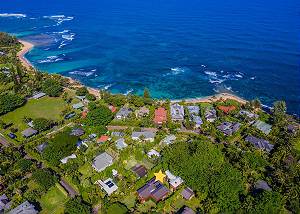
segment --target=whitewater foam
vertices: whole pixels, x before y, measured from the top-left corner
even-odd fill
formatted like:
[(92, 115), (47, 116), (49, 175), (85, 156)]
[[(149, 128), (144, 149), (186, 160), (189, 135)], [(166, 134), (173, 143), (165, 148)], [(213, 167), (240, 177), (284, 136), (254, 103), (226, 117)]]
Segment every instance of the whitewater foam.
[(25, 18), (28, 16), (25, 14), (11, 13), (0, 13), (0, 17), (10, 17), (21, 18)]

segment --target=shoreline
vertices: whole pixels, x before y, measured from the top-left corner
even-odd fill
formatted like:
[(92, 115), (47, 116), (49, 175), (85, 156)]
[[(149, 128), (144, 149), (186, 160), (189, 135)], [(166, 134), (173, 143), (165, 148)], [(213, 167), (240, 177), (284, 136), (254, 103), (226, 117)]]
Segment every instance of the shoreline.
[(17, 54), (17, 56), (20, 60), (23, 66), (27, 68), (27, 69), (31, 69), (29, 68), (34, 67), (30, 61), (26, 59), (25, 54), (26, 56), (26, 52), (27, 53), (34, 48), (34, 44), (31, 43), (23, 40), (17, 40), (23, 45), (21, 51), (20, 50)]
[[(215, 102), (219, 100), (227, 100), (229, 99), (234, 100), (242, 104), (244, 104), (248, 101), (236, 95), (228, 93), (220, 93), (218, 94), (201, 97), (194, 98), (178, 99), (174, 99), (169, 101), (172, 103), (180, 102), (184, 101), (188, 103), (210, 103)], [(23, 45), (22, 49), (18, 52), (17, 56), (25, 68), (29, 69), (34, 67), (32, 63), (28, 60), (27, 60), (25, 56), (28, 52), (34, 48), (34, 44), (31, 43), (23, 40), (19, 40), (19, 42)], [(63, 76), (70, 81), (70, 85), (71, 83), (73, 87), (85, 87), (88, 89), (89, 93), (99, 98), (101, 98), (101, 94), (99, 89), (94, 88), (83, 85), (82, 83), (70, 77)], [(157, 100), (165, 101), (165, 99), (159, 99)]]

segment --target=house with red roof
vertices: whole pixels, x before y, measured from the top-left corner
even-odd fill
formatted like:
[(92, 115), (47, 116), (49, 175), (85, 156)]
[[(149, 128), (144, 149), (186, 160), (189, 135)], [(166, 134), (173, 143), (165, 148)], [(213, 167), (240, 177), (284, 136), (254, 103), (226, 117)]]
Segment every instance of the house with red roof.
[(109, 108), (113, 114), (114, 113), (115, 113), (117, 109), (115, 106), (111, 105), (110, 104)]
[(232, 105), (230, 106), (218, 106), (218, 109), (225, 113), (226, 114), (230, 113), (232, 111), (236, 110), (236, 107)]
[(159, 108), (155, 110), (155, 114), (154, 121), (156, 124), (160, 125), (167, 121), (167, 112), (164, 108), (160, 107)]
[(99, 143), (103, 143), (109, 140), (110, 139), (109, 136), (103, 135), (101, 137), (100, 135), (100, 139), (99, 137), (97, 141)]

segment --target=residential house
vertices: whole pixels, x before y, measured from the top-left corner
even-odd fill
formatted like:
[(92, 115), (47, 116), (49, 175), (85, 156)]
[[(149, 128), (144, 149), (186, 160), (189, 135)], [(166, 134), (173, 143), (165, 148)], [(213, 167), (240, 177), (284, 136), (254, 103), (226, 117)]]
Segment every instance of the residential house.
[(184, 119), (184, 107), (180, 105), (177, 103), (173, 104), (171, 106), (171, 116), (173, 121), (183, 121)]
[(192, 114), (190, 120), (191, 122), (192, 120), (195, 124), (195, 127), (198, 128), (200, 128), (203, 123), (203, 122), (200, 116)]
[(141, 131), (139, 132), (133, 132), (131, 138), (132, 136), (132, 140), (142, 140), (146, 141), (153, 142), (155, 137), (156, 133), (152, 131)]
[(104, 181), (100, 180), (96, 181), (96, 182), (107, 194), (109, 197), (113, 192), (117, 191), (118, 187), (117, 186), (110, 177), (109, 179), (108, 179)]
[(185, 107), (188, 109), (190, 115), (199, 115), (200, 113), (200, 107), (199, 106), (193, 105), (194, 106), (189, 106)]
[(229, 136), (231, 135), (238, 131), (241, 125), (240, 123), (234, 122), (235, 123), (227, 122), (223, 122), (221, 125), (217, 126), (217, 129), (222, 132), (225, 133), (223, 134)]
[(199, 117), (200, 110), (199, 106), (193, 105), (195, 106), (187, 106), (187, 110), (189, 111), (190, 117), (190, 121), (193, 121), (195, 123), (195, 127), (197, 128), (202, 127), (200, 126), (204, 123), (203, 122), (200, 116)]
[(36, 149), (37, 149), (39, 153), (43, 153), (43, 152), (48, 145), (48, 143), (46, 142), (44, 143), (43, 143), (37, 146)]
[(41, 92), (35, 92), (32, 97), (32, 99), (39, 99), (47, 95), (45, 94), (47, 93)]
[(216, 110), (212, 107), (210, 108), (206, 108), (205, 112), (205, 116), (206, 120), (210, 122), (214, 122), (217, 118)]
[(158, 125), (160, 125), (166, 122), (167, 120), (167, 112), (164, 108), (160, 107), (159, 108), (155, 110), (154, 123)]
[(99, 139), (98, 137), (97, 143), (104, 143), (109, 140), (110, 140), (109, 136), (105, 135), (102, 135), (102, 137), (101, 135)]
[(64, 118), (66, 119), (70, 119), (74, 117), (76, 114), (75, 112), (72, 112), (66, 115), (65, 116)]
[(4, 213), (6, 211), (10, 209), (11, 205), (11, 203), (5, 194), (4, 193), (1, 197), (0, 195), (0, 213)]
[(85, 134), (85, 131), (83, 129), (79, 128), (76, 128), (72, 129), (72, 130), (70, 134), (71, 135), (79, 137)]
[(140, 164), (136, 164), (135, 166), (130, 169), (139, 177), (137, 178), (141, 178), (143, 177), (147, 174), (147, 170), (146, 167)]
[(156, 157), (160, 157), (160, 153), (157, 151), (153, 149), (151, 149), (147, 154), (148, 157), (151, 158), (154, 156)]
[(164, 186), (161, 182), (155, 179), (155, 177), (152, 178), (152, 179), (147, 182), (144, 186), (137, 190), (138, 197), (141, 202), (144, 202), (150, 199), (155, 200), (153, 201), (158, 202), (166, 198), (170, 192), (168, 188)]
[(175, 139), (176, 141), (176, 136), (174, 135), (169, 135), (165, 137), (161, 142), (162, 144), (169, 145), (173, 143), (174, 143)]
[(196, 214), (196, 212), (189, 207), (185, 206), (181, 208), (177, 213), (178, 214)]
[(22, 136), (26, 138), (32, 137), (33, 136), (37, 134), (38, 132), (38, 131), (32, 128), (29, 128), (21, 132)]
[(222, 111), (223, 113), (228, 114), (233, 111), (236, 110), (236, 107), (232, 105), (230, 106), (218, 106), (218, 109)]
[(250, 143), (254, 145), (256, 148), (264, 150), (268, 152), (269, 152), (273, 149), (274, 145), (270, 144), (269, 141), (259, 138), (252, 136), (251, 137), (250, 135), (246, 137), (245, 140)]
[(141, 118), (139, 117), (144, 117), (149, 115), (149, 109), (146, 107), (144, 106), (135, 111), (135, 113), (136, 117)]
[(112, 165), (113, 163), (113, 157), (108, 154), (108, 153), (105, 152), (97, 156), (94, 160), (92, 165), (94, 169), (98, 172), (100, 172), (106, 169), (107, 167)]
[(72, 105), (73, 109), (77, 109), (75, 110), (82, 109), (84, 106), (84, 104), (81, 102), (77, 103)]
[(173, 190), (177, 189), (180, 185), (184, 182), (182, 178), (178, 176), (176, 176), (173, 174), (168, 170), (166, 171), (165, 172), (165, 173), (167, 177), (169, 183)]
[(115, 131), (111, 133), (111, 136), (119, 138), (123, 137), (126, 135), (122, 132)]
[(184, 199), (189, 200), (195, 196), (195, 195), (192, 189), (188, 187), (187, 187), (183, 189), (181, 193), (181, 194)]
[(272, 126), (262, 121), (259, 120), (255, 122), (254, 125), (254, 126), (265, 134), (267, 135), (271, 132)]
[(266, 181), (262, 180), (259, 180), (255, 183), (254, 188), (257, 190), (259, 190), (272, 191), (272, 189), (268, 184)]
[(258, 115), (246, 110), (240, 110), (239, 114), (246, 117), (250, 119), (257, 119), (259, 116)]
[(118, 110), (117, 109), (115, 106), (111, 105), (109, 105), (109, 108), (113, 114), (114, 113)]
[(75, 159), (78, 157), (74, 154), (71, 155), (66, 157), (60, 160), (62, 164), (66, 164), (67, 163), (69, 159)]
[(75, 98), (76, 98), (82, 102), (84, 102), (86, 98), (86, 96), (75, 96)]
[(115, 117), (116, 119), (120, 120), (128, 118), (132, 112), (132, 109), (126, 107), (122, 107), (117, 113)]
[(31, 204), (27, 201), (24, 202), (15, 208), (9, 211), (8, 214), (36, 214), (39, 212), (35, 209), (34, 205)]
[(78, 193), (68, 182), (63, 179), (61, 179), (60, 182), (61, 186), (65, 189), (70, 197), (73, 198), (77, 195), (78, 195)]
[(117, 149), (121, 150), (127, 147), (128, 146), (125, 142), (125, 139), (123, 138), (118, 138), (120, 139), (116, 140), (116, 145)]

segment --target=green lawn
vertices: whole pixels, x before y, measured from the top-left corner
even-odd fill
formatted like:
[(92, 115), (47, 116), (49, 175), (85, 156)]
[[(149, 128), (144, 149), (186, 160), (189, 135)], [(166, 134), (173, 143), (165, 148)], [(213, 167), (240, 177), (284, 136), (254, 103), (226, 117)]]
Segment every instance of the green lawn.
[(48, 119), (56, 120), (60, 119), (60, 115), (62, 111), (66, 106), (66, 104), (62, 98), (43, 97), (45, 98), (37, 99), (39, 100), (32, 99), (28, 100), (28, 102), (23, 106), (19, 108), (12, 112), (7, 113), (7, 114), (0, 117), (0, 119), (4, 121), (6, 123), (14, 123), (14, 127), (18, 128), (20, 132), (21, 131), (29, 127), (23, 121), (24, 116), (31, 118), (40, 118), (42, 117)]
[(90, 163), (85, 163), (85, 164), (81, 166), (78, 170), (83, 176), (83, 178), (87, 178), (92, 176), (93, 174), (93, 170), (94, 170)]
[(55, 187), (50, 188), (48, 192), (43, 196), (42, 196), (40, 200), (40, 204), (42, 209), (41, 214), (63, 214), (64, 212), (64, 205), (68, 198), (67, 194), (61, 186), (57, 183)]

